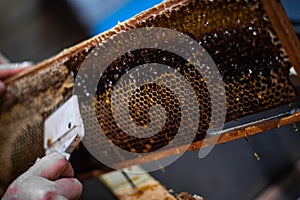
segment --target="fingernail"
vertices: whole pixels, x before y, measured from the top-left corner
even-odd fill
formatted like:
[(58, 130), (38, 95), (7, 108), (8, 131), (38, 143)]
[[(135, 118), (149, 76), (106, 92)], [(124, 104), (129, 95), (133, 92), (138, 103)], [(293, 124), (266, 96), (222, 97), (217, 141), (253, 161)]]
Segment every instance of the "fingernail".
[(0, 94), (2, 94), (5, 90), (5, 84), (4, 83), (0, 81)]

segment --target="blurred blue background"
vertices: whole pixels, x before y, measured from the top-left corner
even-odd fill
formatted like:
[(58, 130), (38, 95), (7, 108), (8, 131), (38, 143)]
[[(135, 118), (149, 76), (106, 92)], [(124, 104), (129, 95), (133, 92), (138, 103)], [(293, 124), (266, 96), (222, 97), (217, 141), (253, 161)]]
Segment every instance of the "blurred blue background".
[(300, 1), (298, 0), (282, 0), (282, 3), (285, 8), (288, 15), (291, 21), (294, 26), (295, 30), (299, 35), (300, 33)]
[(107, 30), (115, 26), (118, 22), (122, 22), (139, 13), (144, 10), (153, 6), (163, 1), (161, 0), (111, 0), (107, 1), (99, 0), (88, 0), (90, 1), (82, 0), (68, 0), (68, 1), (78, 15), (79, 18), (83, 24), (87, 29), (90, 35), (95, 35)]
[[(67, 0), (73, 8), (77, 14), (80, 20), (86, 28), (91, 36), (98, 34), (111, 28), (116, 25), (118, 21), (122, 22), (138, 13), (159, 3), (163, 0), (111, 0), (107, 1), (99, 0)], [(281, 0), (297, 32), (300, 33), (300, 1), (294, 0)]]

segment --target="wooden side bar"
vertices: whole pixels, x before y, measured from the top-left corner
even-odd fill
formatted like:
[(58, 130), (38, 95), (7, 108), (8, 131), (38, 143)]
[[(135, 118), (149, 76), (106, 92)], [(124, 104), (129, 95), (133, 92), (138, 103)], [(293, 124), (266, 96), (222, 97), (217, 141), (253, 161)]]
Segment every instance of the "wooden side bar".
[(116, 168), (120, 168), (127, 167), (131, 165), (136, 165), (142, 161), (139, 159), (143, 159), (143, 162), (149, 162), (154, 160), (158, 160), (166, 157), (172, 155), (180, 154), (186, 150), (190, 151), (195, 150), (213, 145), (218, 144), (229, 142), (238, 139), (243, 138), (257, 134), (271, 129), (278, 128), (300, 121), (300, 112), (297, 112), (289, 116), (273, 119), (243, 127), (243, 128), (239, 129), (219, 135), (216, 137), (212, 137), (201, 141), (195, 142), (187, 148), (187, 146), (181, 146), (163, 151), (158, 153), (153, 152), (148, 157), (147, 155), (137, 159), (128, 160), (115, 166)]
[(300, 78), (300, 43), (292, 25), (291, 24), (289, 19), (280, 1), (281, 0), (262, 0), (263, 5), (266, 12), (270, 20), (272, 25), (278, 36), (290, 59), (290, 61), (295, 69), (297, 73), (299, 78)]

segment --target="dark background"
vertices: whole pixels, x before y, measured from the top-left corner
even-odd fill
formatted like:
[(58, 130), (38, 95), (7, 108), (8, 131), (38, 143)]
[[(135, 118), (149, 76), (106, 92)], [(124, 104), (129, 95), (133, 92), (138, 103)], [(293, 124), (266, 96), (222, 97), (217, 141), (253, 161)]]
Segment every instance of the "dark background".
[[(264, 132), (250, 138), (256, 151), (261, 157), (260, 161), (256, 160), (248, 143), (243, 139), (238, 140), (216, 146), (210, 154), (203, 159), (199, 159), (196, 152), (188, 152), (174, 163), (167, 167), (162, 171), (153, 172), (152, 175), (168, 188), (173, 189), (176, 193), (184, 191), (201, 195), (208, 199), (251, 199), (260, 197), (264, 192), (271, 191), (269, 186), (277, 185), (280, 190), (278, 199), (297, 199), (300, 195), (300, 172), (298, 160), (300, 156), (300, 132), (296, 132), (291, 125), (286, 127)], [(102, 16), (112, 14), (106, 10), (115, 8), (122, 9), (118, 5), (128, 1), (113, 0), (110, 2), (98, 0), (83, 0), (84, 4), (79, 4), (80, 0), (0, 0), (0, 52), (13, 61), (29, 60), (37, 62), (50, 57), (64, 49), (88, 38), (95, 33), (95, 29), (106, 18)], [(113, 199), (113, 197), (98, 179), (91, 179), (84, 182), (85, 187), (82, 199)], [(290, 19), (295, 26), (295, 30), (300, 32), (299, 26), (300, 22), (299, 12), (300, 8), (299, 1), (285, 0), (284, 4), (289, 12)], [(289, 109), (285, 106), (272, 111), (252, 117), (250, 120), (279, 113)], [(94, 10), (86, 12), (87, 8), (77, 5), (86, 5)], [(91, 1), (93, 6), (89, 5)], [(242, 119), (239, 123), (243, 123)]]

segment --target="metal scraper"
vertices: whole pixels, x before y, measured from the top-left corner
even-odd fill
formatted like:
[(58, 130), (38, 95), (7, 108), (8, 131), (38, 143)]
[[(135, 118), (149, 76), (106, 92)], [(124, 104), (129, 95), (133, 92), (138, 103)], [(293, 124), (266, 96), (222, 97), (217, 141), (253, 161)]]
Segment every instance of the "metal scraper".
[(46, 151), (46, 155), (54, 152), (58, 152), (66, 156), (68, 160), (72, 152), (82, 140), (84, 136), (84, 126), (83, 121), (80, 115), (78, 102), (78, 98), (75, 94), (72, 97), (53, 113), (45, 120), (44, 143), (44, 147)]

